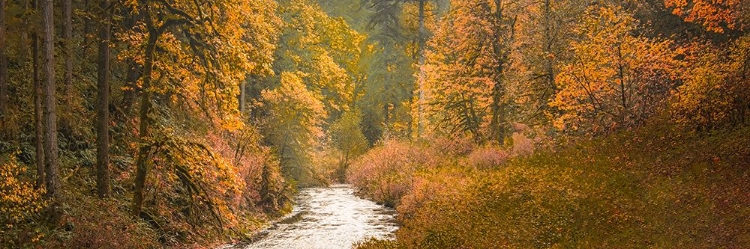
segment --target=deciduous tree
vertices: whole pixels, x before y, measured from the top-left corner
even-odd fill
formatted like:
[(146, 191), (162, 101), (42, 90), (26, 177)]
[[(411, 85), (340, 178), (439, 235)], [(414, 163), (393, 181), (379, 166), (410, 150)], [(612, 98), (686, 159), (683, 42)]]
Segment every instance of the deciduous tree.
[(555, 126), (562, 130), (596, 134), (639, 125), (648, 117), (657, 110), (657, 106), (666, 98), (678, 78), (679, 64), (675, 59), (681, 51), (675, 47), (671, 41), (660, 39), (651, 39), (633, 34), (639, 23), (621, 8), (616, 6), (595, 6), (588, 8), (584, 18), (576, 29), (581, 39), (570, 44), (575, 58), (562, 66), (560, 72), (556, 77), (560, 90), (551, 105), (559, 109), (561, 113), (555, 120)]
[(684, 77), (684, 83), (674, 91), (670, 107), (676, 121), (681, 124), (701, 130), (711, 130), (729, 124), (739, 125), (745, 123), (750, 109), (750, 80), (750, 36), (746, 35), (732, 42), (729, 48), (725, 49), (708, 44), (689, 44), (688, 48), (692, 55)]
[(273, 125), (268, 128), (268, 137), (277, 150), (282, 164), (282, 173), (297, 180), (310, 181), (311, 176), (309, 167), (310, 157), (309, 150), (313, 149), (315, 144), (323, 138), (323, 132), (321, 128), (327, 114), (320, 95), (308, 89), (301, 78), (296, 73), (281, 72), (279, 86), (271, 90), (263, 91), (262, 96), (268, 107), (268, 123)]
[(139, 82), (143, 90), (140, 102), (140, 120), (139, 137), (141, 141), (137, 161), (136, 184), (132, 211), (135, 216), (140, 214), (149, 169), (152, 144), (153, 125), (165, 120), (158, 118), (157, 109), (180, 110), (195, 118), (201, 119), (211, 127), (226, 130), (236, 130), (242, 126), (238, 108), (239, 83), (244, 81), (248, 72), (270, 72), (270, 52), (273, 48), (277, 20), (273, 12), (275, 5), (272, 1), (190, 1), (142, 0), (129, 3), (134, 13), (143, 14), (143, 20), (138, 29), (131, 30), (121, 35), (122, 39), (140, 50), (127, 51), (122, 56), (142, 64), (143, 72)]
[(702, 25), (709, 31), (720, 33), (724, 33), (734, 30), (741, 30), (749, 28), (745, 26), (750, 23), (747, 16), (743, 16), (743, 12), (747, 12), (749, 7), (746, 1), (738, 0), (664, 0), (665, 6), (673, 8), (672, 13), (681, 17), (686, 21), (696, 23)]
[(427, 60), (422, 70), (425, 72), (425, 89), (430, 107), (426, 111), (433, 114), (439, 127), (447, 128), (447, 133), (462, 132), (471, 136), (478, 142), (487, 140), (502, 141), (506, 124), (504, 71), (508, 56), (507, 42), (512, 39), (512, 25), (507, 22), (502, 1), (468, 1), (452, 1), (452, 11), (442, 20), (437, 32), (430, 42), (426, 56)]

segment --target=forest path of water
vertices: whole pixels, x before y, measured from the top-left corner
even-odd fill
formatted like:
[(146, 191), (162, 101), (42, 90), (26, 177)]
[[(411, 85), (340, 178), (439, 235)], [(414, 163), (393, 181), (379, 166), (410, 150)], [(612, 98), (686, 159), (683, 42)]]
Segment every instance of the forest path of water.
[(328, 249), (351, 248), (354, 243), (370, 237), (385, 239), (392, 239), (397, 226), (395, 218), (396, 212), (392, 209), (386, 208), (371, 201), (360, 198), (354, 195), (353, 189), (347, 185), (334, 185), (326, 188), (308, 188), (300, 191), (291, 219), (276, 224), (267, 230), (267, 235), (258, 241), (240, 248), (250, 249), (255, 248), (283, 248)]

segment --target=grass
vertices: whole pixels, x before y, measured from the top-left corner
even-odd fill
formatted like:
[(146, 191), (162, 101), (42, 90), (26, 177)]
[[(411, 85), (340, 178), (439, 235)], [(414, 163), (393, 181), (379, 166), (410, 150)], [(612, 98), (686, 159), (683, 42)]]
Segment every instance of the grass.
[[(530, 156), (513, 158), (506, 163), (487, 169), (479, 169), (456, 163), (463, 160), (443, 160), (451, 163), (415, 177), (416, 184), (404, 196), (400, 207), (402, 227), (397, 233), (397, 242), (372, 241), (363, 243), (359, 248), (651, 248), (742, 248), (750, 243), (750, 189), (750, 126), (701, 134), (675, 129), (671, 126), (653, 126), (580, 143), (574, 146), (556, 151), (541, 151)], [(428, 191), (435, 188), (448, 189), (441, 191)]]

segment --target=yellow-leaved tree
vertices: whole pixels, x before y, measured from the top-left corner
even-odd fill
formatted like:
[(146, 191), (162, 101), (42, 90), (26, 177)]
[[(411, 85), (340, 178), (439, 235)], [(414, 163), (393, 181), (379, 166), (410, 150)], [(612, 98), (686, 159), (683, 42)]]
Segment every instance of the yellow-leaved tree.
[(341, 18), (334, 18), (325, 13), (317, 3), (307, 0), (282, 0), (277, 11), (284, 23), (281, 29), (279, 48), (275, 51), (273, 67), (275, 75), (264, 78), (262, 89), (258, 90), (256, 112), (264, 112), (265, 131), (269, 134), (267, 139), (275, 148), (285, 176), (297, 180), (302, 185), (309, 185), (319, 182), (319, 175), (314, 168), (313, 153), (323, 145), (324, 137), (323, 128), (333, 123), (341, 117), (343, 113), (350, 112), (356, 97), (355, 90), (361, 79), (360, 62), (360, 49), (365, 37), (354, 30)]
[(282, 163), (282, 172), (286, 175), (309, 184), (313, 175), (308, 164), (311, 160), (308, 149), (313, 148), (323, 137), (321, 126), (327, 114), (320, 95), (310, 91), (297, 74), (284, 71), (280, 76), (280, 85), (274, 89), (262, 91), (262, 96), (267, 106), (268, 113), (267, 122), (272, 125), (268, 126), (268, 138), (275, 147)]
[(508, 15), (507, 6), (501, 5), (502, 1), (471, 0), (451, 1), (452, 11), (440, 21), (440, 26), (428, 44), (428, 48), (425, 53), (426, 60), (421, 70), (424, 74), (422, 87), (425, 95), (426, 106), (425, 110), (434, 126), (450, 134), (458, 133), (467, 135), (479, 142), (489, 140), (502, 141), (506, 124), (506, 87), (503, 74), (508, 60), (508, 40), (513, 39), (511, 30), (504, 15)]
[[(236, 224), (227, 202), (237, 198), (244, 183), (237, 176), (237, 169), (224, 158), (218, 155), (205, 139), (210, 132), (220, 133), (237, 131), (244, 126), (238, 106), (239, 86), (248, 74), (269, 74), (280, 20), (275, 14), (276, 4), (273, 0), (246, 1), (232, 0), (156, 0), (125, 1), (135, 19), (135, 27), (116, 35), (131, 48), (118, 55), (121, 60), (135, 62), (144, 68), (136, 85), (141, 89), (136, 168), (132, 214), (138, 216), (158, 214), (157, 224), (164, 216), (196, 225), (212, 224), (222, 227), (232, 227)], [(186, 203), (186, 214), (177, 214), (165, 208), (176, 203)], [(165, 229), (184, 229), (186, 224), (171, 222)], [(146, 203), (147, 212), (142, 212)], [(155, 194), (147, 196), (147, 191)]]
[(326, 110), (331, 116), (327, 121), (337, 118), (340, 114), (349, 109), (354, 97), (355, 78), (360, 59), (360, 47), (365, 37), (349, 27), (343, 19), (330, 17), (315, 3), (305, 0), (286, 0), (281, 2), (282, 6), (278, 11), (284, 21), (279, 48), (276, 52), (276, 61), (273, 67), (277, 74), (284, 72), (295, 72), (303, 81), (309, 90), (321, 95)]
[(653, 114), (663, 102), (679, 78), (679, 62), (674, 58), (682, 51), (674, 46), (670, 40), (652, 39), (637, 35), (638, 21), (619, 6), (602, 6), (594, 5), (587, 10), (585, 16), (576, 29), (579, 38), (571, 43), (573, 58), (562, 66), (556, 79), (560, 90), (550, 105), (559, 109), (560, 113), (554, 120), (554, 126), (562, 131), (585, 134), (601, 134), (621, 128), (632, 127), (642, 124), (646, 118)]
[(746, 122), (747, 116), (750, 112), (750, 71), (750, 35), (745, 35), (728, 44), (729, 50), (711, 45), (691, 44), (687, 46), (689, 50), (694, 52), (684, 78), (684, 83), (675, 90), (671, 103), (672, 114), (678, 123), (701, 130), (710, 130), (726, 124), (742, 124)]

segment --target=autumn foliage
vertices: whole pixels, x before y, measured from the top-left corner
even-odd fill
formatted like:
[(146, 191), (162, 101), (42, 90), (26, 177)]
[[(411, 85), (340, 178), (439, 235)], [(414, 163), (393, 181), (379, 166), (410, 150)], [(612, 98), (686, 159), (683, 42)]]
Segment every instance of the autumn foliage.
[(628, 248), (738, 248), (750, 244), (748, 224), (748, 181), (750, 97), (750, 0), (668, 0), (628, 1), (532, 0), (100, 0), (0, 0), (0, 248), (105, 248), (204, 247), (247, 239), (265, 224), (291, 210), (296, 188), (348, 181), (360, 196), (397, 208), (401, 225), (396, 241), (368, 241), (360, 246), (368, 248)]
[(745, 12), (747, 11), (747, 3), (740, 0), (717, 0), (713, 1), (699, 0), (664, 0), (665, 7), (673, 8), (672, 13), (685, 19), (685, 21), (700, 24), (710, 31), (720, 33), (729, 32), (735, 30), (740, 30), (747, 29), (748, 20)]
[(604, 6), (592, 6), (586, 12), (584, 18), (576, 29), (576, 33), (581, 37), (581, 41), (572, 41), (571, 46), (575, 59), (561, 66), (560, 71), (556, 78), (559, 90), (555, 98), (549, 105), (558, 109), (560, 114), (554, 121), (555, 127), (563, 131), (586, 133), (604, 133), (619, 129), (641, 125), (650, 116), (663, 105), (666, 98), (680, 77), (681, 63), (675, 59), (682, 52), (669, 40), (652, 39), (632, 34), (638, 26), (637, 20), (620, 7)]
[[(387, 190), (392, 190), (402, 226), (395, 241), (363, 241), (358, 248), (610, 248), (742, 247), (750, 238), (744, 224), (749, 220), (747, 191), (738, 186), (746, 185), (748, 152), (747, 120), (749, 112), (748, 5), (746, 1), (669, 0), (653, 2), (508, 1), (454, 0), (441, 16), (425, 51), (425, 62), (420, 65), (420, 110), (428, 115), (420, 120), (428, 132), (406, 148), (402, 145), (373, 148), (349, 173), (349, 180), (367, 196), (379, 200)], [(377, 164), (392, 158), (403, 158), (390, 149), (436, 151), (428, 161), (433, 165), (416, 167), (409, 161), (394, 164), (401, 168)], [(472, 141), (457, 153), (445, 153), (439, 137)]]
[(407, 142), (391, 141), (387, 141), (384, 145), (373, 149), (365, 155), (361, 157), (350, 166), (347, 173), (347, 182), (351, 183), (360, 190), (369, 198), (381, 203), (391, 206), (397, 205), (402, 197), (412, 189), (412, 179), (416, 172), (423, 170), (429, 167), (434, 167), (436, 156), (433, 151), (425, 150), (411, 145)]
[[(1, 2), (0, 29), (13, 35), (3, 35), (0, 77), (0, 97), (3, 101), (0, 112), (0, 201), (1, 247), (21, 248), (34, 247), (119, 248), (184, 247), (189, 244), (208, 245), (244, 236), (260, 227), (259, 223), (289, 210), (292, 190), (280, 171), (279, 159), (263, 141), (258, 124), (251, 122), (240, 107), (241, 84), (249, 78), (272, 74), (273, 53), (278, 45), (278, 34), (281, 20), (276, 14), (276, 1), (128, 1), (97, 4), (59, 1), (72, 8), (75, 21), (62, 27), (73, 29), (73, 37), (56, 38), (49, 44), (80, 44), (75, 49), (63, 50), (50, 49), (45, 56), (60, 57), (61, 64), (74, 64), (75, 80), (63, 82), (46, 94), (47, 99), (61, 103), (59, 119), (51, 121), (57, 128), (41, 122), (41, 117), (54, 117), (54, 113), (41, 111), (41, 79), (53, 81), (74, 72), (45, 75), (42, 67), (39, 36), (53, 36), (55, 25), (46, 33), (37, 25), (41, 20), (40, 1)], [(54, 196), (42, 196), (50, 179), (60, 180)], [(47, 22), (68, 23), (70, 19), (55, 12)], [(50, 128), (49, 137), (58, 138), (58, 146), (42, 137), (42, 128)], [(103, 139), (97, 140), (93, 123), (103, 127)], [(100, 103), (95, 97), (103, 93), (112, 94), (108, 101)], [(101, 38), (95, 34), (107, 30), (112, 32), (111, 38)], [(108, 87), (94, 84), (103, 77), (111, 83)], [(94, 165), (108, 168), (100, 178)], [(102, 183), (107, 191), (90, 192)], [(109, 69), (98, 69), (101, 62), (111, 64)], [(96, 46), (108, 48), (109, 52), (93, 50)], [(112, 115), (93, 115), (104, 109)], [(42, 150), (44, 144), (60, 150)], [(8, 96), (14, 104), (6, 107)], [(44, 60), (54, 67), (53, 60)]]
[(671, 104), (673, 115), (678, 122), (684, 125), (695, 127), (701, 130), (709, 130), (729, 124), (740, 124), (745, 122), (747, 114), (750, 108), (747, 104), (750, 99), (747, 89), (750, 89), (750, 74), (748, 58), (750, 58), (750, 36), (743, 36), (732, 43), (729, 49), (723, 50), (709, 44), (691, 44), (692, 59), (684, 80), (684, 84), (675, 89)]
[(731, 177), (739, 172), (746, 172), (749, 152), (747, 129), (708, 137), (680, 134), (664, 126), (653, 126), (634, 133), (625, 133), (588, 142), (556, 152), (539, 152), (529, 157), (514, 158), (490, 168), (475, 168), (464, 163), (466, 155), (441, 156), (436, 167), (428, 167), (412, 175), (410, 187), (398, 202), (399, 219), (404, 225), (397, 231), (397, 242), (367, 241), (358, 248), (487, 248), (504, 247), (517, 248), (540, 247), (620, 247), (624, 248), (697, 246), (702, 247), (740, 247), (750, 240), (745, 224), (750, 214), (745, 207), (750, 201), (742, 188), (750, 180), (747, 176)]
[(25, 222), (39, 217), (47, 204), (42, 198), (44, 192), (33, 187), (33, 183), (26, 181), (21, 176), (24, 172), (24, 168), (21, 168), (13, 155), (10, 157), (0, 157), (0, 176), (3, 180), (0, 184), (0, 226), (2, 226), (0, 237), (6, 243), (20, 242), (26, 240), (39, 240), (41, 237), (38, 232), (32, 230), (33, 226), (27, 226)]

